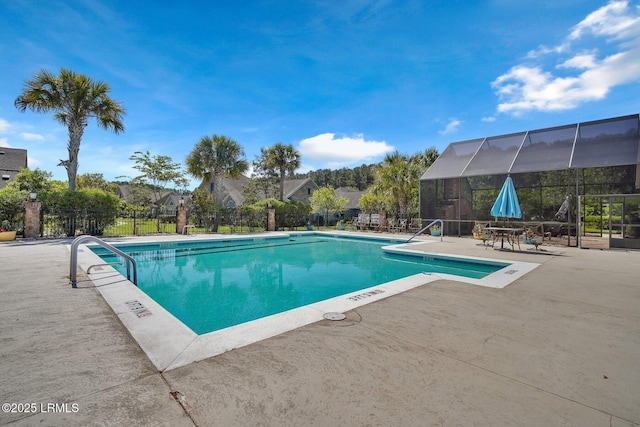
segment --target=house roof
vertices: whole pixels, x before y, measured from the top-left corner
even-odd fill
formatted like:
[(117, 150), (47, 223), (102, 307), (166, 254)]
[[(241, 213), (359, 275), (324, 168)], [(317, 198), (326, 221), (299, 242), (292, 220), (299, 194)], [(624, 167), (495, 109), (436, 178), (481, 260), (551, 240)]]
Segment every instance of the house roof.
[[(243, 192), (243, 188), (251, 178), (242, 175), (237, 178), (225, 177), (222, 182), (225, 192), (224, 202), (226, 203), (231, 199), (238, 206), (243, 204), (245, 199)], [(302, 178), (300, 179), (293, 179), (285, 180), (284, 187), (284, 198), (289, 199), (298, 191), (305, 186), (309, 185), (317, 190), (317, 186), (311, 178)], [(209, 190), (209, 181), (203, 181), (200, 186)]]
[(241, 174), (238, 178), (225, 177), (223, 180), (223, 186), (227, 192), (227, 196), (225, 199), (229, 198), (238, 206), (244, 203), (243, 187), (249, 180), (249, 178)]
[(340, 187), (334, 190), (336, 197), (346, 197), (349, 201), (346, 208), (349, 210), (354, 209), (360, 209), (359, 201), (364, 192), (355, 188), (351, 187)]
[(317, 189), (317, 186), (314, 181), (310, 178), (303, 178), (299, 179), (293, 179), (285, 180), (284, 186), (283, 191), (284, 189), (284, 198), (288, 199), (294, 195), (298, 190), (306, 185), (310, 184)]
[(185, 204), (186, 205), (190, 204), (191, 198), (188, 194), (183, 196), (180, 193), (171, 191), (173, 192), (168, 192), (158, 200), (158, 205), (171, 207), (175, 206), (179, 206), (180, 199), (182, 196)]
[[(118, 184), (118, 197), (125, 200), (129, 201), (133, 198), (132, 191), (132, 184)], [(174, 202), (179, 199), (180, 195), (171, 190), (162, 190), (159, 194), (158, 205), (168, 204), (163, 201), (168, 197), (173, 197)], [(151, 189), (148, 187), (149, 196), (153, 205), (154, 196)]]

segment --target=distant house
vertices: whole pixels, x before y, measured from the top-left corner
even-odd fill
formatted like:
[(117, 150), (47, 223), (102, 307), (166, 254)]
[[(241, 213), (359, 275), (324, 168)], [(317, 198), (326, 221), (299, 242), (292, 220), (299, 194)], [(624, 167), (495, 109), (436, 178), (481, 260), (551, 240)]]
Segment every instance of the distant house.
[(349, 200), (343, 217), (344, 219), (357, 216), (361, 212), (361, 208), (359, 202), (361, 197), (365, 192), (352, 187), (340, 187), (334, 190), (336, 197), (343, 197)]
[[(190, 196), (186, 195), (184, 196), (174, 191), (166, 190), (161, 192), (157, 204), (153, 201), (154, 197), (149, 189), (149, 208), (155, 209), (159, 206), (161, 209), (161, 213), (173, 213), (179, 204), (180, 202), (180, 198), (183, 197), (185, 206), (189, 204), (191, 200)], [(134, 192), (132, 186), (128, 184), (120, 184), (117, 193), (118, 197), (130, 203), (136, 203)]]
[(182, 195), (174, 191), (166, 192), (158, 201), (157, 205), (159, 205), (164, 213), (171, 213), (175, 212), (177, 208), (180, 204), (180, 200), (182, 197), (184, 205), (188, 205), (192, 202), (190, 196), (186, 195)]
[[(345, 197), (348, 201), (344, 212), (340, 213), (333, 213), (328, 216), (328, 225), (333, 225), (341, 220), (345, 220), (349, 218), (356, 217), (361, 211), (359, 201), (364, 192), (352, 187), (340, 187), (333, 190), (336, 198)], [(319, 221), (320, 225), (324, 225), (325, 219), (322, 213), (314, 213), (314, 221)]]
[(239, 175), (241, 176), (235, 179), (226, 176), (223, 180), (223, 186), (225, 190), (225, 197), (223, 201), (223, 206), (230, 207), (234, 207), (242, 205), (244, 202), (243, 188), (249, 180), (245, 175)]
[(132, 197), (130, 187), (130, 185), (126, 184), (119, 184), (118, 186), (117, 195), (119, 199), (122, 199), (126, 201), (131, 201)]
[[(285, 180), (284, 187), (284, 199), (290, 201), (300, 201), (308, 203), (311, 195), (318, 187), (311, 178)], [(225, 177), (222, 182), (224, 195), (222, 205), (226, 207), (231, 207), (240, 206), (244, 203), (243, 188), (249, 181), (248, 177), (242, 175), (238, 178)], [(210, 181), (204, 181), (199, 187), (206, 188), (211, 194), (214, 189), (214, 183)]]
[[(243, 190), (244, 185), (250, 180), (246, 176), (242, 175), (237, 178), (224, 177), (222, 183), (224, 189), (223, 194), (222, 206), (229, 207), (233, 207), (242, 205), (244, 201)], [(199, 187), (206, 189), (209, 193), (213, 193), (214, 189), (214, 183), (211, 181), (203, 181)]]
[(313, 192), (319, 188), (311, 178), (304, 178), (300, 179), (285, 180), (284, 187), (284, 200), (297, 201), (308, 203)]
[(27, 167), (27, 150), (4, 147), (0, 147), (0, 189), (5, 187), (8, 181), (14, 178), (20, 170)]
[[(117, 192), (117, 196), (121, 199), (133, 204), (140, 203), (140, 201), (135, 199), (140, 199), (142, 194), (146, 195), (149, 200), (151, 205), (153, 205), (154, 196), (150, 188), (135, 185), (127, 184), (119, 184)], [(172, 192), (168, 191), (163, 191), (160, 195), (160, 200), (161, 200)]]

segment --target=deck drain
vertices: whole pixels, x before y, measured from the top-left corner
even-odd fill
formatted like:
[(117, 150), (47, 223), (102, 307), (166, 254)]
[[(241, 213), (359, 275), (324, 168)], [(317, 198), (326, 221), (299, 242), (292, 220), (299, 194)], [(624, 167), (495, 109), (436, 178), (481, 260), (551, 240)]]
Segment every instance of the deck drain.
[(336, 312), (331, 312), (324, 314), (324, 318), (329, 320), (336, 321), (344, 320), (346, 317), (346, 315), (342, 313)]

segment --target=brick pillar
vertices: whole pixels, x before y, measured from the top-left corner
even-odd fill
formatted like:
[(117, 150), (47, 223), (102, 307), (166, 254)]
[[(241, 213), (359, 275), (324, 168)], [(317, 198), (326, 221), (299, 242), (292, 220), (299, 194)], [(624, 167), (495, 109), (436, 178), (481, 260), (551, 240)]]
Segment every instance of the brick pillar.
[(24, 233), (24, 238), (36, 238), (40, 237), (40, 218), (41, 202), (37, 201), (32, 202), (25, 202), (25, 210)]
[(273, 208), (269, 208), (268, 211), (268, 218), (267, 231), (275, 231), (276, 229), (275, 209)]
[(176, 233), (179, 234), (183, 234), (185, 230), (185, 226), (187, 225), (187, 207), (185, 206), (178, 206), (176, 212)]
[(384, 232), (386, 230), (387, 220), (387, 212), (384, 210), (382, 210), (379, 215), (379, 230), (380, 232)]

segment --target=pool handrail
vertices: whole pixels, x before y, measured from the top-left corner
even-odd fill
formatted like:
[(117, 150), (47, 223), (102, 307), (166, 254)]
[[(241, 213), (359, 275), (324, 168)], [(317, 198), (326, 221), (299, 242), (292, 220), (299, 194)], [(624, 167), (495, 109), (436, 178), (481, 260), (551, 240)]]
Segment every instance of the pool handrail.
[(444, 228), (444, 224), (443, 220), (439, 219), (436, 219), (423, 228), (406, 241), (406, 243), (408, 243), (413, 239), (422, 233), (435, 224), (439, 222), (440, 224), (440, 230), (441, 230), (440, 234), (441, 242), (442, 240)]
[(133, 282), (137, 287), (137, 268), (136, 261), (129, 255), (109, 244), (94, 236), (86, 235), (75, 237), (71, 244), (70, 271), (70, 281), (73, 288), (77, 288), (77, 254), (79, 245), (87, 241), (91, 241), (116, 254), (122, 257), (126, 260), (127, 280), (131, 280), (130, 263), (133, 267)]

